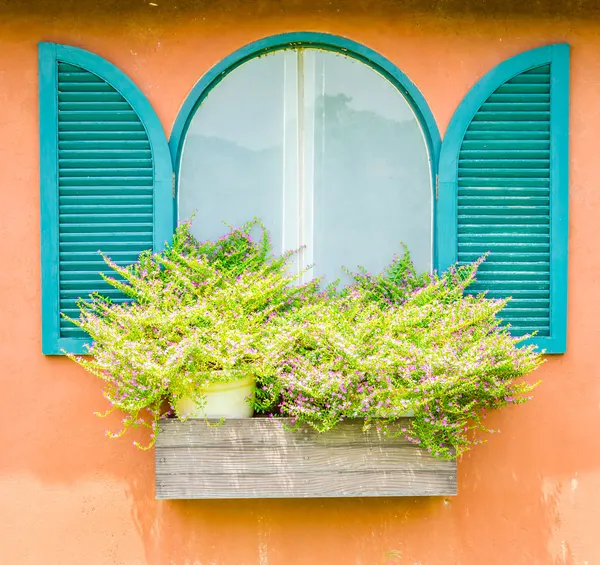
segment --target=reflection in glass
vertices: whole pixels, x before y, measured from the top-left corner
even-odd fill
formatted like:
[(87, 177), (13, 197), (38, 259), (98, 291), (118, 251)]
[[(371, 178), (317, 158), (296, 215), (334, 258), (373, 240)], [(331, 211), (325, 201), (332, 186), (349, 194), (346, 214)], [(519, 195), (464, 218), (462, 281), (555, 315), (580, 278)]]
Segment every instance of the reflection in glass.
[(315, 49), (301, 49), (276, 52), (251, 60), (231, 72), (213, 88), (192, 117), (183, 148), (179, 181), (179, 216), (185, 220), (197, 209), (192, 232), (201, 239), (217, 237), (228, 231), (221, 220), (236, 226), (257, 215), (271, 232), (275, 252), (307, 245), (297, 268), (314, 263), (313, 276), (323, 276), (328, 283), (343, 275), (342, 265), (354, 271), (359, 264), (374, 274), (381, 271), (401, 249), (400, 242), (407, 244), (418, 271), (432, 270), (432, 191), (428, 151), (421, 127), (410, 105), (396, 87), (370, 67), (349, 57)]
[(315, 52), (316, 87), (311, 102), (315, 106), (314, 167), (314, 259), (316, 276), (322, 275), (330, 282), (341, 275), (341, 264), (352, 270), (359, 264), (372, 273), (380, 272), (400, 249), (400, 241), (408, 246), (418, 271), (431, 270), (432, 254), (432, 198), (430, 166), (426, 144), (419, 124), (409, 104), (394, 86), (369, 67), (351, 58), (323, 52)]
[(282, 252), (282, 207), (283, 203), (282, 182), (284, 166), (283, 144), (284, 116), (284, 85), (282, 80), (285, 61), (281, 54), (251, 60), (229, 74), (215, 86), (194, 114), (187, 131), (182, 152), (179, 181), (179, 219), (184, 220), (195, 214), (191, 232), (201, 240), (217, 238), (229, 230), (223, 222), (236, 227), (255, 217), (261, 218), (270, 232), (276, 253)]

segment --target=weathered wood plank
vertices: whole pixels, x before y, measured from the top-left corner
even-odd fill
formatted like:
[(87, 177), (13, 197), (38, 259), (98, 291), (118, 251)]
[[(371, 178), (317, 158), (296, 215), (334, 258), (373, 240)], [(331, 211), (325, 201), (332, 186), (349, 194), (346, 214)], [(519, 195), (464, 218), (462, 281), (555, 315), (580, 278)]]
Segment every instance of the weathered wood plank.
[(157, 492), (160, 498), (195, 499), (214, 498), (303, 498), (348, 497), (413, 496), (453, 495), (457, 493), (450, 486), (453, 473), (442, 474), (438, 471), (426, 470), (418, 471), (376, 472), (352, 471), (333, 473), (328, 473), (323, 470), (320, 474), (292, 473), (264, 475), (226, 475), (218, 473), (206, 475), (173, 475), (167, 480), (164, 475), (157, 477)]
[[(181, 499), (212, 498), (281, 498), (375, 496), (423, 496), (456, 494), (456, 461), (438, 460), (401, 437), (390, 437), (378, 432), (374, 426), (364, 433), (361, 421), (346, 421), (334, 430), (321, 434), (309, 428), (293, 431), (283, 429), (290, 420), (282, 419), (252, 418), (237, 420), (228, 420), (218, 425), (208, 423), (203, 420), (162, 420), (156, 446), (156, 497)], [(400, 426), (408, 426), (410, 421), (406, 419)]]
[[(217, 473), (253, 473), (292, 472), (300, 469), (304, 472), (317, 472), (328, 466), (332, 470), (346, 468), (350, 460), (354, 470), (377, 471), (407, 469), (426, 469), (435, 470), (441, 467), (451, 470), (455, 467), (452, 462), (441, 462), (429, 457), (420, 449), (411, 445), (405, 449), (389, 449), (387, 445), (366, 446), (365, 449), (357, 449), (356, 444), (347, 446), (334, 446), (324, 450), (322, 446), (307, 444), (290, 447), (273, 446), (266, 448), (204, 448), (192, 447), (186, 450), (183, 458), (181, 447), (161, 447), (160, 456), (156, 460), (156, 474), (186, 473), (201, 474), (208, 472)], [(194, 467), (190, 471), (189, 464), (190, 459), (194, 460)]]
[[(347, 420), (340, 423), (334, 430), (324, 433), (320, 433), (307, 426), (295, 431), (290, 431), (291, 423), (288, 418), (257, 418), (229, 419), (220, 423), (213, 421), (208, 422), (202, 419), (189, 419), (185, 421), (170, 419), (161, 421), (159, 441), (161, 446), (186, 447), (192, 446), (201, 447), (221, 447), (225, 444), (240, 445), (302, 445), (308, 442), (325, 446), (340, 444), (370, 444), (374, 442), (398, 443), (409, 446), (413, 445), (402, 436), (390, 437), (378, 431), (375, 426), (363, 432), (361, 420)], [(398, 420), (398, 429), (410, 426), (410, 418)]]

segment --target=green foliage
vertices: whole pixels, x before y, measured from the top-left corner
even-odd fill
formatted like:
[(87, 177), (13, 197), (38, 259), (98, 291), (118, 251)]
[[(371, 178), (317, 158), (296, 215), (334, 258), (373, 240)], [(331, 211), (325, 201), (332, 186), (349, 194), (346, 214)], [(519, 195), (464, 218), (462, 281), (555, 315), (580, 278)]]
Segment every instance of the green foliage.
[[(525, 338), (512, 338), (497, 316), (507, 301), (464, 295), (464, 290), (474, 279), (479, 263), (452, 268), (442, 276), (421, 277), (405, 276), (412, 270), (401, 262), (381, 277), (357, 277), (355, 285), (322, 303), (305, 306), (277, 320), (279, 327), (272, 345), (272, 375), (263, 379), (256, 398), (257, 408), (292, 417), (296, 424), (305, 423), (322, 432), (329, 430), (345, 418), (362, 418), (367, 426), (374, 423), (386, 433), (402, 433), (437, 457), (450, 458), (458, 456), (480, 440), (473, 438), (469, 430), (488, 431), (483, 421), (487, 410), (524, 402), (535, 385), (515, 379), (535, 370), (543, 360), (533, 347), (516, 347)], [(414, 414), (411, 427), (399, 428), (391, 425), (405, 414)]]
[(359, 267), (359, 273), (346, 271), (354, 281), (353, 285), (340, 291), (340, 295), (344, 295), (354, 288), (358, 288), (364, 291), (368, 299), (376, 302), (383, 308), (398, 306), (404, 303), (414, 291), (427, 285), (432, 279), (430, 274), (426, 272), (420, 275), (416, 273), (407, 247), (403, 244), (403, 253), (401, 257), (395, 256), (392, 262), (383, 273), (374, 276), (367, 273), (365, 269)]
[[(291, 417), (296, 424), (307, 424), (324, 433), (346, 418), (363, 418), (365, 426), (376, 425), (385, 433), (400, 433), (438, 457), (449, 458), (458, 456), (479, 441), (471, 430), (485, 430), (485, 411), (526, 401), (535, 386), (518, 378), (537, 368), (543, 359), (532, 347), (525, 347), (500, 324), (499, 314), (507, 301), (464, 294), (483, 258), (475, 264), (456, 266), (441, 275), (416, 274), (407, 249), (380, 275), (372, 276), (361, 269), (349, 287), (319, 292), (318, 280), (302, 286), (287, 268), (294, 252), (273, 258), (266, 230), (255, 220), (215, 241), (199, 242), (191, 235), (189, 222), (178, 227), (172, 244), (162, 254), (143, 253), (138, 263), (124, 269), (105, 257), (117, 276), (105, 279), (131, 299), (127, 302), (114, 304), (100, 295), (80, 304), (81, 318), (74, 322), (94, 339), (91, 357), (69, 356), (104, 381), (104, 394), (112, 408), (126, 413), (119, 436), (131, 427), (150, 426), (152, 445), (159, 416), (172, 411), (178, 398), (190, 397), (202, 404), (201, 389), (211, 382), (232, 378), (230, 371), (252, 374), (259, 380), (254, 403), (259, 412)], [(396, 424), (407, 412), (414, 416), (409, 427)], [(253, 230), (261, 231), (258, 240), (250, 237)]]
[[(216, 242), (199, 243), (191, 236), (189, 223), (183, 224), (176, 231), (172, 245), (161, 254), (143, 253), (136, 265), (122, 268), (105, 256), (105, 261), (119, 277), (105, 277), (108, 283), (133, 300), (122, 303), (113, 303), (100, 295), (94, 295), (90, 302), (80, 301), (81, 318), (73, 322), (93, 337), (94, 345), (89, 351), (92, 357), (69, 355), (76, 362), (104, 381), (104, 395), (111, 405), (109, 412), (118, 409), (125, 413), (124, 425), (117, 437), (131, 427), (147, 426), (152, 428), (152, 441), (165, 400), (172, 408), (180, 397), (191, 397), (200, 404), (204, 401), (201, 389), (212, 382), (233, 378), (231, 371), (250, 373), (260, 370), (265, 348), (263, 344), (273, 317), (306, 302), (310, 303), (317, 290), (317, 283), (301, 286), (293, 284), (297, 277), (286, 274), (286, 266), (292, 254), (270, 258), (267, 231), (256, 221), (232, 231)], [(254, 229), (262, 229), (262, 237), (255, 243), (249, 233)]]

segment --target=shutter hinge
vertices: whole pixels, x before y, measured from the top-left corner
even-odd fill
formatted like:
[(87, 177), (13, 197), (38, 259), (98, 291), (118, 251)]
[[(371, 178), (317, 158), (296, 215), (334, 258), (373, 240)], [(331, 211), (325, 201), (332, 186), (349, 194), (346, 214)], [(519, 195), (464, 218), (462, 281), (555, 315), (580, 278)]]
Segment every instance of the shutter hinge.
[(436, 174), (435, 181), (435, 196), (436, 202), (439, 198), (439, 176), (440, 175)]
[(176, 192), (176, 176), (174, 171), (172, 174), (172, 198), (175, 198)]

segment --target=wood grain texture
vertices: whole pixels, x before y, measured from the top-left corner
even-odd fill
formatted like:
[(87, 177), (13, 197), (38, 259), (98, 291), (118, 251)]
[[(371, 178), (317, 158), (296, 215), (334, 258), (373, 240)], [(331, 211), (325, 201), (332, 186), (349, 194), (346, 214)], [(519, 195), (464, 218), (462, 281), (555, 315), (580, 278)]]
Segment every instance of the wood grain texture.
[[(238, 420), (232, 419), (219, 424), (202, 420), (166, 420), (161, 422), (155, 451), (156, 475), (156, 499), (258, 498), (292, 498), (456, 495), (457, 491), (456, 480), (456, 462), (436, 459), (402, 437), (390, 437), (378, 432), (375, 427), (363, 432), (361, 421), (346, 421), (333, 430), (323, 434), (306, 427), (296, 431), (285, 430), (291, 423), (286, 419), (251, 418)], [(408, 427), (411, 421), (407, 419), (400, 424)]]

